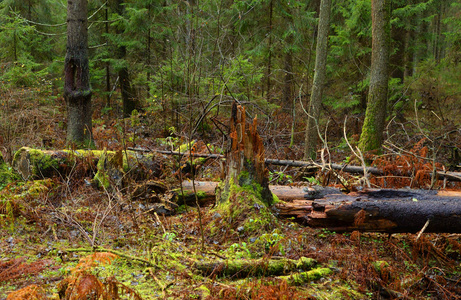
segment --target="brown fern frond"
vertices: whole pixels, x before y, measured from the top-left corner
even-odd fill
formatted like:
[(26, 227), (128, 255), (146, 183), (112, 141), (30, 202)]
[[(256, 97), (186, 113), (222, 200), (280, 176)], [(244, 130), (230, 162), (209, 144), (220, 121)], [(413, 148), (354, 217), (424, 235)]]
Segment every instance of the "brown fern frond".
[(124, 295), (129, 296), (129, 299), (138, 300), (142, 300), (142, 297), (133, 289), (127, 286), (120, 282), (114, 277), (111, 277), (107, 278), (105, 286), (106, 286), (106, 295), (107, 299), (121, 299), (119, 295)]
[(69, 300), (91, 300), (110, 299), (105, 297), (105, 290), (103, 285), (95, 275), (86, 273), (81, 273), (76, 276), (69, 276), (59, 283), (58, 288), (58, 292), (60, 299)]
[(7, 297), (6, 300), (44, 300), (48, 299), (43, 288), (34, 284), (23, 288), (16, 291), (11, 292)]
[(95, 252), (91, 254), (82, 258), (76, 266), (71, 271), (71, 272), (76, 273), (81, 272), (85, 272), (95, 267), (102, 265), (110, 264), (114, 259), (118, 258), (119, 257), (115, 254), (107, 252)]
[(1, 263), (0, 264), (0, 282), (8, 281), (14, 279), (29, 275), (34, 275), (39, 273), (43, 271), (48, 266), (53, 264), (53, 260), (40, 260), (29, 264), (23, 263), (25, 259), (23, 258), (17, 258)]

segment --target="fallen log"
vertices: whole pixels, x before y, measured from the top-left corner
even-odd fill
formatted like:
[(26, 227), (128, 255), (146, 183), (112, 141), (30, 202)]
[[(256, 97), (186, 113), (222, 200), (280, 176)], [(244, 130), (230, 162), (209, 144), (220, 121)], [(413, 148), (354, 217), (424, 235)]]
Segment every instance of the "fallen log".
[(298, 260), (294, 260), (285, 258), (275, 259), (255, 259), (251, 260), (247, 259), (240, 259), (221, 261), (198, 261), (194, 263), (193, 267), (199, 271), (202, 274), (206, 276), (214, 275), (218, 276), (227, 276), (235, 278), (245, 278), (249, 276), (271, 276), (286, 275), (292, 272), (297, 272), (300, 270), (307, 271), (312, 269), (317, 264), (315, 260), (311, 258), (302, 257)]
[[(310, 200), (318, 198), (322, 198), (324, 194), (331, 193), (340, 193), (339, 189), (329, 188), (311, 188), (306, 186), (302, 187), (298, 187), (275, 185), (269, 185), (269, 190), (281, 200), (285, 201), (302, 200)], [(218, 182), (204, 181), (195, 181), (195, 190), (199, 193), (200, 198), (204, 198), (209, 199), (215, 197), (215, 189), (218, 185)], [(185, 196), (190, 195), (194, 190), (192, 181), (187, 180), (182, 183), (183, 192)]]
[[(429, 222), (424, 232), (431, 233), (461, 233), (461, 192), (452, 191), (417, 190), (401, 189), (393, 190), (389, 189), (373, 190), (344, 194), (336, 189), (319, 189), (302, 187), (270, 186), (271, 192), (282, 200), (287, 200), (291, 202), (277, 203), (271, 207), (279, 217), (291, 218), (295, 221), (314, 228), (324, 228), (332, 231), (341, 232), (360, 231), (365, 232), (404, 233), (415, 233), (419, 231)], [(209, 197), (213, 197), (215, 182), (197, 182), (196, 190), (205, 192)], [(184, 182), (183, 190), (191, 191), (191, 183)]]
[[(12, 164), (13, 169), (21, 175), (24, 180), (29, 180), (47, 178), (55, 176), (60, 176), (64, 177), (79, 170), (78, 172), (87, 174), (79, 174), (85, 176), (92, 176), (94, 172), (99, 172), (104, 171), (108, 174), (96, 174), (95, 180), (100, 182), (106, 180), (117, 181), (124, 176), (136, 179), (148, 179), (152, 177), (160, 175), (161, 169), (155, 153), (140, 154), (139, 152), (131, 151), (79, 150), (50, 150), (34, 149), (26, 147), (22, 147), (15, 153)], [(77, 168), (78, 163), (84, 163), (83, 167)], [(117, 174), (112, 174), (115, 169), (119, 169)], [(107, 176), (115, 178), (102, 179)]]
[[(225, 158), (225, 156), (220, 154), (206, 154), (194, 153), (189, 151), (185, 152), (170, 151), (164, 150), (154, 150), (135, 148), (129, 148), (130, 150), (144, 152), (155, 152), (167, 155), (184, 156), (184, 155), (188, 156), (214, 159), (221, 158)], [(265, 165), (276, 165), (307, 168), (318, 169), (322, 167), (318, 164), (313, 162), (296, 160), (282, 160), (265, 158)], [(357, 166), (332, 163), (325, 166), (327, 168), (348, 173), (364, 175), (364, 168), (361, 166)], [(413, 176), (409, 173), (398, 169), (391, 174), (387, 174), (377, 167), (365, 167), (366, 173), (378, 176), (394, 175), (395, 176)], [(438, 180), (461, 181), (461, 172), (437, 171), (436, 170), (435, 175)], [(430, 179), (433, 175), (432, 172), (426, 172)]]
[(313, 201), (311, 211), (302, 216), (305, 224), (311, 227), (322, 228), (338, 232), (354, 231), (396, 233), (417, 233), (423, 229), (427, 233), (461, 233), (461, 197), (446, 193), (437, 194), (437, 191), (410, 190), (376, 190), (339, 196), (335, 195), (328, 195), (324, 198)]

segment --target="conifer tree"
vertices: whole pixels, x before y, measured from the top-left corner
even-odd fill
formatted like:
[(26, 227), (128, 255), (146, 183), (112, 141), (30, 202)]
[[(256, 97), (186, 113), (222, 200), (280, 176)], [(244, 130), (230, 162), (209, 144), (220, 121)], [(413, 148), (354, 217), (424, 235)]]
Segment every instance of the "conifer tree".
[(316, 149), (318, 138), (318, 126), (324, 85), (326, 78), (326, 63), (327, 57), (328, 35), (330, 22), (331, 0), (321, 0), (320, 10), (317, 43), (316, 52), (315, 73), (308, 113), (308, 120), (305, 138), (305, 151), (304, 158), (307, 159), (311, 158), (316, 159)]
[(87, 0), (68, 0), (67, 7), (67, 51), (65, 59), (65, 72), (64, 95), (67, 106), (67, 118), (68, 122), (67, 129), (67, 142), (81, 147), (85, 143), (92, 144), (92, 113), (91, 98), (92, 94), (90, 86), (89, 75), (88, 46), (88, 35)]
[(390, 45), (390, 0), (372, 0), (372, 54), (370, 83), (365, 120), (363, 125), (359, 143), (359, 147), (361, 151), (380, 150), (383, 142), (383, 134), (385, 123), (386, 112), (388, 93), (389, 61)]

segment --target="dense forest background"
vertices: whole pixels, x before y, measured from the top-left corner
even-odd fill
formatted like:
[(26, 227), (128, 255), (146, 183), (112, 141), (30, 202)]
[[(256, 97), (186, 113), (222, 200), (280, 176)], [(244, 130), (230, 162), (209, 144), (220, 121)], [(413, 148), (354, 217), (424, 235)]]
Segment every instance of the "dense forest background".
[[(136, 101), (136, 107), (151, 117), (152, 132), (156, 135), (167, 135), (173, 132), (183, 136), (192, 135), (195, 127), (206, 141), (208, 128), (220, 125), (215, 117), (235, 99), (246, 105), (251, 114), (263, 119), (262, 133), (267, 147), (284, 157), (291, 153), (301, 158), (308, 105), (314, 72), (316, 36), (320, 1), (151, 1), (113, 1), (89, 1), (89, 55), (94, 117), (116, 118), (123, 115), (122, 97), (130, 97)], [(386, 123), (387, 141), (402, 147), (410, 147), (423, 138), (432, 142), (432, 148), (440, 158), (454, 166), (459, 163), (458, 138), (450, 138), (449, 133), (459, 126), (461, 34), (460, 3), (456, 1), (396, 1), (391, 2), (391, 46), (389, 92)], [(16, 96), (29, 99), (34, 106), (42, 101), (63, 105), (63, 68), (66, 49), (66, 1), (34, 0), (23, 1), (3, 0), (1, 6), (0, 54), (1, 66), (0, 76), (2, 93), (11, 95), (2, 100), (3, 108)], [(331, 12), (326, 81), (320, 124), (330, 146), (339, 151), (348, 149), (342, 134), (344, 124), (349, 138), (353, 143), (360, 133), (367, 102), (371, 54), (371, 1), (333, 1)], [(3, 110), (2, 125), (4, 132), (11, 132), (10, 123), (7, 110)], [(96, 147), (108, 146), (106, 139), (98, 139), (99, 127), (94, 122)], [(50, 128), (50, 137), (42, 136), (42, 140), (52, 139), (54, 129)], [(65, 129), (66, 119), (58, 125)]]
[[(320, 18), (330, 0), (191, 0), (187, 1), (157, 0), (0, 0), (0, 250), (0, 299), (30, 299), (33, 291), (38, 299), (86, 299), (90, 294), (99, 299), (454, 299), (460, 298), (461, 242), (457, 214), (461, 173), (461, 2), (454, 0), (332, 0), (329, 18)], [(376, 26), (380, 11), (390, 11), (390, 20), (381, 16), (383, 44), (389, 44), (389, 76), (386, 97), (387, 103), (368, 113), (375, 73)], [(360, 149), (364, 123), (383, 112), (385, 132), (377, 150)], [(377, 201), (395, 208), (391, 216), (365, 212), (364, 207), (345, 218), (340, 212), (336, 217), (350, 225), (335, 224), (334, 208)], [(320, 95), (320, 116), (314, 127), (314, 154), (306, 147), (313, 95)], [(68, 118), (71, 104), (78, 108), (84, 98), (90, 105), (91, 119), (84, 109)], [(71, 143), (68, 132), (82, 119), (78, 129), (84, 143)], [(287, 192), (286, 199), (267, 192), (269, 184)], [(251, 144), (242, 131), (257, 115), (250, 128)], [(324, 78), (322, 92), (315, 91), (316, 78)], [(409, 227), (396, 229), (390, 216)], [(235, 266), (235, 273), (221, 274), (225, 266)], [(447, 210), (434, 221), (434, 208)], [(225, 183), (204, 192), (205, 188), (220, 180)], [(450, 206), (437, 202), (450, 194)], [(261, 179), (262, 185), (248, 185), (254, 178)], [(317, 57), (326, 57), (326, 64), (316, 64)], [(400, 203), (408, 204), (409, 210), (400, 209)], [(272, 200), (262, 203), (263, 193)], [(84, 290), (90, 281), (94, 291)], [(240, 151), (242, 143), (252, 147)]]

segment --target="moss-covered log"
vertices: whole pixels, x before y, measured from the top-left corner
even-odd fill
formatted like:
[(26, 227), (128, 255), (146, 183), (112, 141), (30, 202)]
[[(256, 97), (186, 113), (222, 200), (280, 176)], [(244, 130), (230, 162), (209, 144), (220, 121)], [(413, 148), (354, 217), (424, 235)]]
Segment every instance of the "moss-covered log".
[(314, 259), (302, 257), (298, 260), (294, 260), (285, 258), (275, 259), (260, 259), (250, 260), (244, 259), (221, 261), (206, 262), (198, 261), (194, 263), (194, 268), (198, 270), (201, 274), (208, 276), (212, 275), (221, 276), (226, 276), (236, 278), (244, 278), (250, 276), (273, 276), (286, 275), (300, 270), (307, 271), (315, 267), (316, 263)]
[(329, 268), (318, 268), (304, 272), (296, 273), (289, 275), (281, 276), (277, 278), (285, 280), (291, 285), (301, 285), (305, 283), (320, 279), (332, 273), (332, 270)]
[[(334, 193), (332, 192), (340, 193), (339, 189), (327, 188), (312, 188), (305, 186), (298, 187), (275, 185), (269, 185), (269, 188), (273, 195), (277, 196), (279, 200), (287, 201), (300, 200), (310, 200), (320, 198), (322, 198), (325, 193)], [(216, 189), (219, 183), (218, 182), (204, 181), (195, 181), (195, 190), (199, 196), (199, 197), (207, 200), (215, 198), (216, 194)], [(183, 192), (186, 197), (193, 195), (194, 189), (192, 181), (183, 181), (182, 186)]]
[(38, 179), (56, 176), (66, 176), (77, 173), (81, 176), (95, 177), (96, 182), (107, 187), (111, 181), (118, 185), (122, 178), (147, 179), (160, 175), (161, 167), (155, 153), (142, 154), (135, 151), (116, 151), (94, 150), (46, 150), (23, 147), (16, 152), (14, 156), (12, 166), (25, 180), (30, 179)]

